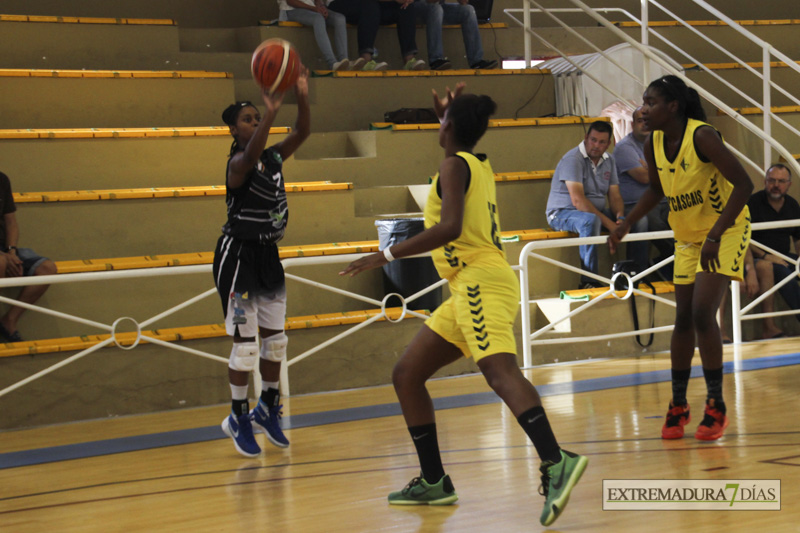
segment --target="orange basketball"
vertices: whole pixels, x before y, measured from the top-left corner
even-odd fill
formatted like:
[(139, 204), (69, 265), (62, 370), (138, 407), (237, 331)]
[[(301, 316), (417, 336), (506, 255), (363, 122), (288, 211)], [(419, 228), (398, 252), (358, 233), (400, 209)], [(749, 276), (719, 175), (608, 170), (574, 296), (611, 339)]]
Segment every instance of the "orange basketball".
[(284, 92), (294, 85), (300, 73), (301, 65), (299, 55), (289, 42), (283, 39), (273, 38), (265, 41), (254, 51), (251, 62), (251, 72), (256, 83), (271, 94)]

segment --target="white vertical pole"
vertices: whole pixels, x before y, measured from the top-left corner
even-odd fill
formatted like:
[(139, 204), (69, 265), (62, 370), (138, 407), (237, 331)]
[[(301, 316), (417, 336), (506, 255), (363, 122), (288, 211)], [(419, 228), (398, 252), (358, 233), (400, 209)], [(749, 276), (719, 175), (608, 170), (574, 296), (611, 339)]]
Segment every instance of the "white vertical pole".
[[(649, 47), (649, 35), (648, 31), (649, 21), (649, 0), (641, 0), (641, 42), (644, 47)], [(643, 84), (646, 88), (651, 81), (650, 74), (650, 60), (647, 56), (643, 54), (643, 65), (642, 69), (643, 75)]]
[[(763, 79), (763, 122), (762, 129), (767, 136), (771, 137), (771, 94), (770, 79), (771, 75), (770, 62), (771, 57), (769, 45), (762, 45)], [(764, 143), (764, 172), (770, 166), (772, 157), (770, 143), (765, 138)]]
[(741, 310), (740, 285), (738, 281), (732, 281), (730, 285), (731, 295), (732, 323), (733, 343), (737, 345), (742, 344), (742, 329)]
[(522, 333), (523, 367), (530, 367), (532, 364), (531, 333), (531, 322), (530, 303), (528, 273), (528, 265), (529, 263), (527, 255), (528, 246), (526, 245), (523, 249), (520, 255), (520, 264), (521, 268), (519, 272), (520, 278), (520, 288), (521, 306), (520, 310)]
[(284, 360), (281, 365), (280, 374), (280, 387), (281, 395), (286, 397), (290, 396), (288, 369), (289, 365), (287, 360)]
[(531, 68), (531, 37), (530, 30), (531, 26), (530, 15), (530, 6), (527, 0), (523, 0), (523, 6), (524, 48), (525, 69)]

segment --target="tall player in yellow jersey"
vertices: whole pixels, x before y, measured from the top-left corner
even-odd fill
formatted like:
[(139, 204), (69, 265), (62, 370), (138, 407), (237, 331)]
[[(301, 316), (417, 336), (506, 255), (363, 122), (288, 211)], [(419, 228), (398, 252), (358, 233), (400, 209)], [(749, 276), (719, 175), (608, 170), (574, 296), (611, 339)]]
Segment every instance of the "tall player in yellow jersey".
[(676, 319), (671, 341), (672, 397), (661, 434), (664, 439), (683, 438), (685, 425), (690, 421), (690, 410), (686, 395), (695, 345), (699, 348), (707, 390), (704, 416), (694, 436), (702, 441), (720, 439), (729, 422), (722, 392), (723, 370), (721, 334), (715, 315), (730, 280), (742, 281), (746, 254), (751, 234), (749, 211), (746, 204), (753, 188), (752, 182), (739, 162), (724, 144), (718, 132), (707, 124), (698, 94), (676, 76), (666, 76), (652, 82), (644, 94), (642, 115), (652, 133), (645, 141), (644, 152), (651, 184), (634, 209), (608, 239), (612, 253), (633, 224), (666, 196), (670, 206), (669, 221), (676, 239), (674, 278), (676, 293)]
[(445, 97), (440, 99), (434, 90), (434, 106), (440, 119), (439, 144), (444, 148), (445, 156), (433, 181), (425, 208), (425, 231), (405, 241), (351, 263), (341, 274), (354, 275), (364, 270), (379, 267), (392, 260), (430, 251), (439, 274), (449, 282), (451, 297), (438, 307), (408, 346), (393, 371), (393, 382), (407, 426), (417, 450), (422, 473), (404, 488), (388, 496), (389, 503), (397, 505), (449, 505), (458, 499), (450, 477), (445, 474), (439, 451), (433, 404), (425, 383), (437, 370), (465, 356), (475, 361), (491, 387), (508, 406), (533, 443), (542, 461), (540, 468), (545, 505), (540, 520), (543, 525), (550, 525), (562, 512), (587, 463), (585, 457), (560, 449), (534, 386), (524, 376), (517, 365), (515, 337), (512, 330), (519, 306), (519, 284), (506, 259), (501, 242), (493, 171), (485, 154), (473, 154), (474, 147), (485, 131), (497, 105), (487, 96), (461, 95), (464, 85), (458, 84), (454, 93), (448, 89)]

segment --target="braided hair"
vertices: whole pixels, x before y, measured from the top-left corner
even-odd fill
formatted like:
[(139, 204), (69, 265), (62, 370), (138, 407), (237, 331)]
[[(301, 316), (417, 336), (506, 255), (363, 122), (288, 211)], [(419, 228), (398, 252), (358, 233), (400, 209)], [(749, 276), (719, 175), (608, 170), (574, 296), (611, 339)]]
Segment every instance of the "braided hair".
[[(240, 112), (246, 107), (256, 107), (249, 101), (238, 101), (230, 105), (222, 112), (222, 119), (224, 123), (230, 127), (235, 126)], [(235, 136), (229, 153), (229, 158), (240, 150), (239, 143)]]
[(688, 87), (682, 79), (673, 75), (668, 75), (657, 79), (650, 83), (647, 89), (652, 89), (658, 92), (666, 102), (677, 101), (679, 106), (678, 111), (680, 116), (706, 122), (706, 115), (701, 103), (699, 95), (695, 89)]
[(489, 117), (496, 111), (496, 104), (490, 97), (485, 95), (463, 94), (458, 97), (451, 103), (447, 113), (447, 119), (453, 123), (455, 139), (464, 146), (473, 147), (484, 134), (488, 126)]

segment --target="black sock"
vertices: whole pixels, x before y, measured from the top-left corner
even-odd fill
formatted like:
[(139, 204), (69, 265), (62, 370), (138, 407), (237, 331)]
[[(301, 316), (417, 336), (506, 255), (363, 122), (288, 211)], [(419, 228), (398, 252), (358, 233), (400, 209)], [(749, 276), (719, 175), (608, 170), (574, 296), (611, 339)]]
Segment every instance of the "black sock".
[(707, 399), (715, 399), (715, 405), (718, 409), (719, 404), (724, 404), (722, 394), (723, 372), (723, 368), (721, 367), (717, 369), (709, 369), (703, 368), (703, 371), (707, 387)]
[(426, 482), (430, 484), (436, 484), (444, 475), (444, 470), (441, 460), (436, 427), (436, 423), (425, 425), (410, 427), (408, 429), (416, 448), (423, 476)]
[(249, 413), (249, 404), (247, 399), (240, 400), (232, 399), (232, 413), (237, 417), (241, 416), (245, 414)]
[(520, 424), (534, 445), (541, 460), (555, 463), (560, 462), (561, 458), (560, 449), (552, 430), (544, 410), (543, 406), (536, 406), (521, 414), (517, 419)]
[(672, 384), (673, 406), (687, 405), (686, 394), (691, 373), (691, 368), (687, 369), (681, 370), (672, 369), (671, 373), (672, 375)]
[(263, 403), (269, 407), (278, 407), (280, 400), (280, 394), (279, 389), (269, 388), (266, 390), (262, 390), (260, 397)]

